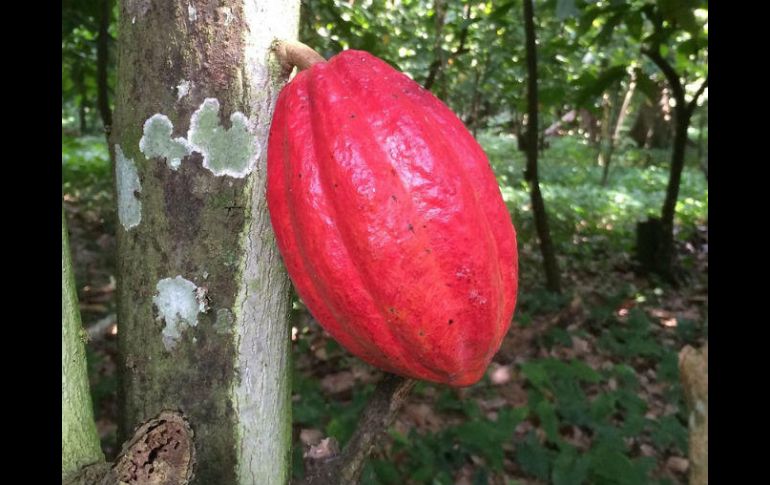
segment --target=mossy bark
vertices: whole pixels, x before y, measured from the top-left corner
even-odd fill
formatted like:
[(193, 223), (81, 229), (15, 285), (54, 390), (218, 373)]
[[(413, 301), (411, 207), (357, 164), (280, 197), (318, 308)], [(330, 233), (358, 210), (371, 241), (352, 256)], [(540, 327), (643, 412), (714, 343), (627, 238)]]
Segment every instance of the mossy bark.
[(87, 372), (84, 340), (84, 333), (82, 327), (72, 266), (64, 212), (62, 210), (62, 479), (78, 471), (83, 466), (99, 462), (104, 459), (95, 425)]
[[(126, 157), (135, 161), (142, 188), (137, 195), (142, 204), (140, 225), (128, 230), (118, 225), (118, 329), (120, 357), (121, 440), (126, 438), (137, 425), (166, 409), (179, 410), (187, 417), (194, 431), (198, 466), (193, 483), (243, 483), (280, 484), (288, 482), (290, 449), (289, 284), (274, 243), (264, 195), (267, 138), (276, 96), (286, 80), (269, 50), (274, 38), (295, 39), (299, 13), (299, 1), (273, 0), (258, 3), (228, 0), (217, 3), (198, 1), (123, 0), (120, 5), (117, 93), (110, 150), (119, 145)], [(173, 137), (186, 137), (192, 114), (207, 97), (218, 99), (220, 123), (229, 129), (231, 113), (240, 112), (249, 118), (260, 155), (253, 171), (244, 178), (217, 176), (203, 167), (199, 152), (184, 158), (178, 170), (171, 170), (164, 159), (146, 158), (138, 147), (145, 121), (157, 112), (168, 116), (174, 126)], [(198, 325), (184, 329), (175, 347), (168, 349), (161, 336), (164, 324), (152, 302), (159, 279), (183, 277), (205, 292), (208, 309), (198, 315)], [(189, 82), (190, 89), (186, 96), (176, 87)]]

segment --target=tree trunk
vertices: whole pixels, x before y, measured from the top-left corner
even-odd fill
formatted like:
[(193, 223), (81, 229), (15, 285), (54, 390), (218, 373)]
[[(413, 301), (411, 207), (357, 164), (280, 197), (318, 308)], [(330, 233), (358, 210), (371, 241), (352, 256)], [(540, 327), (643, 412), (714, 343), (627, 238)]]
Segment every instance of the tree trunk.
[[(614, 121), (614, 127), (609, 138), (609, 145), (603, 161), (603, 172), (601, 186), (607, 186), (609, 175), (609, 170), (614, 152), (614, 150), (618, 143), (629, 106), (635, 90), (636, 84), (635, 80), (631, 78), (623, 100), (619, 108), (615, 113), (613, 117)], [(614, 100), (616, 105), (616, 100)]]
[(480, 85), (483, 85), (486, 80), (490, 66), (489, 57), (487, 54), (480, 62), (483, 66), (480, 70), (478, 67), (475, 71), (472, 96), (470, 111), (465, 123), (471, 130), (471, 131), (476, 138), (479, 125), (479, 105), (481, 101), (481, 89)]
[(88, 380), (83, 332), (72, 265), (64, 212), (62, 208), (62, 479), (75, 473), (84, 466), (103, 461), (103, 456), (93, 416), (93, 409)]
[[(430, 65), (428, 75), (423, 85), (425, 89), (430, 90), (442, 73), (443, 69), (450, 59), (454, 58), (465, 52), (465, 43), (467, 39), (468, 29), (468, 24), (466, 23), (460, 32), (458, 48), (445, 58), (443, 50), (441, 46), (443, 39), (443, 32), (447, 8), (445, 0), (435, 0), (434, 5), (434, 9), (436, 12), (436, 36), (434, 45), (435, 59)], [(466, 4), (463, 11), (463, 20), (468, 21), (470, 14), (470, 5)], [(443, 88), (442, 93), (438, 93), (438, 97), (444, 99)]]
[(111, 18), (112, 4), (112, 0), (100, 0), (100, 8), (99, 31), (97, 41), (97, 102), (105, 133), (109, 140), (109, 134), (112, 123), (112, 115), (109, 103), (108, 80), (109, 48), (109, 26)]
[(193, 484), (287, 484), (291, 445), (289, 283), (276, 248), (264, 196), (267, 139), (276, 97), (287, 77), (270, 50), (274, 38), (296, 39), (299, 14), (299, 1), (271, 0), (262, 3), (222, 0), (216, 6), (204, 1), (176, 2), (122, 0), (121, 4), (115, 108), (111, 150), (114, 154), (118, 209), (118, 319), (121, 419), (121, 442), (139, 424), (167, 409), (181, 411), (194, 431), (198, 466)]
[(670, 118), (667, 112), (663, 112), (668, 109), (668, 96), (662, 88), (655, 102), (648, 99), (643, 100), (636, 119), (629, 133), (631, 137), (637, 144), (641, 148), (664, 148), (670, 145), (672, 129)]
[(598, 144), (600, 140), (600, 132), (597, 118), (588, 110), (584, 108), (580, 108), (578, 111), (579, 126), (583, 133), (587, 138), (592, 146), (594, 146)]
[(79, 97), (78, 108), (79, 133), (81, 136), (86, 134), (88, 129), (87, 124), (87, 91), (85, 83), (85, 71), (79, 61), (75, 65), (73, 71), (73, 81)]
[(689, 481), (690, 485), (706, 485), (708, 481), (708, 342), (698, 351), (689, 345), (684, 348), (679, 352), (679, 369), (686, 402), (690, 411), (688, 420), (689, 430), (689, 456), (690, 462)]
[(616, 104), (616, 99), (617, 95), (611, 95), (605, 91), (602, 98), (601, 140), (598, 149), (598, 161), (599, 166), (603, 167), (603, 172), (601, 185), (604, 186), (608, 175), (609, 163), (613, 148), (611, 127), (614, 109)]
[(443, 31), (447, 8), (444, 0), (434, 0), (434, 23), (436, 32), (433, 49), (434, 51), (434, 59), (429, 67), (429, 71), (423, 86), (425, 89), (430, 90), (435, 82), (444, 63), (443, 54), (441, 46), (443, 38)]
[(687, 138), (687, 130), (689, 126), (689, 114), (686, 107), (680, 108), (681, 104), (677, 104), (675, 130), (673, 150), (669, 176), (665, 199), (662, 207), (660, 223), (662, 232), (660, 241), (658, 245), (659, 249), (652, 270), (673, 283), (675, 279), (674, 270), (675, 257), (674, 236), (674, 225), (675, 211), (685, 159), (685, 153)]
[(549, 290), (558, 294), (561, 290), (560, 275), (550, 233), (547, 214), (539, 185), (538, 168), (538, 105), (537, 82), (537, 65), (533, 7), (532, 0), (523, 0), (526, 40), (526, 52), (528, 76), (527, 90), (528, 98), (528, 113), (527, 130), (525, 135), (527, 163), (525, 177), (530, 185), (530, 194), (534, 220), (543, 258), (546, 278), (546, 285)]
[(472, 133), (474, 137), (476, 137), (477, 131), (477, 119), (480, 94), (479, 84), (481, 75), (480, 70), (477, 68), (474, 73), (474, 79), (471, 94), (471, 100), (467, 115), (465, 118), (465, 124)]
[(707, 123), (707, 106), (704, 106), (700, 117), (699, 118), (699, 130), (697, 146), (697, 159), (707, 181), (708, 183), (708, 154), (707, 147), (705, 151), (706, 155), (704, 158), (704, 137), (703, 135), (704, 129)]

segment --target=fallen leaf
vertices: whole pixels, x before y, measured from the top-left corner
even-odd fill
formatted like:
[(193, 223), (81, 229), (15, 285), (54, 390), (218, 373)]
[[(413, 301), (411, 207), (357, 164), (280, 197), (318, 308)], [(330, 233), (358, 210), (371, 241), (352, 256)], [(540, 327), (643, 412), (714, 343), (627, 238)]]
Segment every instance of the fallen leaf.
[(645, 443), (646, 444), (641, 444), (639, 448), (642, 456), (651, 457), (655, 457), (657, 453), (656, 452), (654, 448), (650, 445)]
[(338, 373), (327, 375), (322, 379), (320, 384), (322, 389), (329, 394), (338, 394), (344, 392), (353, 388), (355, 384), (355, 379), (354, 374), (350, 371), (343, 371)]
[(323, 438), (323, 434), (320, 430), (316, 429), (302, 429), (300, 433), (300, 439), (302, 443), (308, 446), (314, 446), (319, 444)]
[(670, 470), (677, 473), (684, 473), (688, 470), (689, 466), (689, 460), (681, 457), (675, 456), (671, 456), (666, 462), (666, 467)]
[(428, 429), (431, 431), (437, 431), (442, 427), (443, 422), (436, 414), (433, 407), (425, 403), (410, 403), (405, 406), (404, 413), (414, 424), (417, 428)]
[(321, 440), (319, 444), (311, 447), (309, 451), (304, 456), (311, 459), (317, 460), (329, 458), (335, 456), (339, 453), (339, 446), (337, 442), (334, 438), (326, 438)]

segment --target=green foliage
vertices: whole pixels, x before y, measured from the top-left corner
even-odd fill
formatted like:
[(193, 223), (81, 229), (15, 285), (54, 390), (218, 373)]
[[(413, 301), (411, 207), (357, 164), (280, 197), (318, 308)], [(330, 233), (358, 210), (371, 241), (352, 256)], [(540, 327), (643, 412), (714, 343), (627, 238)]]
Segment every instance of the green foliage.
[(295, 370), (293, 378), (293, 391), (300, 398), (293, 403), (292, 415), (294, 423), (305, 427), (322, 429), (326, 435), (335, 438), (342, 446), (349, 440), (354, 430), (358, 417), (373, 389), (373, 386), (358, 387), (353, 390), (352, 402), (345, 404), (335, 400), (326, 399), (317, 380), (307, 378)]
[(103, 136), (71, 137), (63, 136), (62, 143), (62, 191), (76, 200), (82, 201), (82, 207), (87, 210), (98, 209), (109, 216), (108, 221), (112, 216), (112, 211), (103, 211), (103, 207), (110, 207), (113, 203), (113, 191), (110, 159), (105, 140)]
[[(102, 127), (97, 108), (97, 41), (101, 18), (102, 0), (63, 0), (62, 5), (62, 127), (67, 133), (88, 134), (98, 134)], [(108, 94), (111, 102), (113, 92), (111, 87), (115, 85), (115, 39), (117, 32), (117, 1), (110, 0), (111, 9), (108, 17), (108, 48), (107, 52)], [(80, 129), (85, 126), (85, 133)]]
[[(658, 214), (663, 201), (668, 177), (668, 154), (655, 152), (651, 154), (649, 167), (643, 165), (646, 153), (634, 148), (618, 149), (607, 187), (600, 186), (602, 168), (595, 163), (595, 149), (583, 140), (572, 136), (552, 140), (552, 148), (545, 152), (540, 167), (541, 187), (549, 214), (552, 237), (557, 247), (557, 253), (583, 261), (616, 253), (632, 253), (635, 243), (635, 224), (650, 214)], [(528, 187), (523, 178), (525, 161), (522, 153), (517, 150), (515, 138), (482, 134), (480, 139), (498, 176), (503, 196), (511, 211), (521, 241), (535, 241), (535, 235), (530, 208)], [(706, 180), (692, 159), (683, 173), (677, 210), (677, 222), (687, 229), (707, 219), (708, 201), (708, 189)]]

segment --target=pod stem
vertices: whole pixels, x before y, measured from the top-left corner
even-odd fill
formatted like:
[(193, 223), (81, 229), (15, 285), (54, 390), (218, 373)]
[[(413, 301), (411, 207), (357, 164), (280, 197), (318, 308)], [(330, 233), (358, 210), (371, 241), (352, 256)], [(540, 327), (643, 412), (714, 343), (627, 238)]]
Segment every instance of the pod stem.
[(318, 53), (310, 47), (298, 41), (275, 40), (272, 47), (284, 70), (290, 71), (294, 66), (301, 70), (308, 69), (313, 65), (320, 62), (325, 62), (325, 59)]
[(294, 482), (298, 485), (353, 485), (359, 483), (366, 459), (380, 442), (383, 436), (394, 421), (412, 389), (418, 381), (390, 374), (386, 374), (376, 387), (359, 420), (355, 432), (341, 453), (332, 452), (330, 456), (317, 460), (306, 461), (307, 474), (303, 481)]

